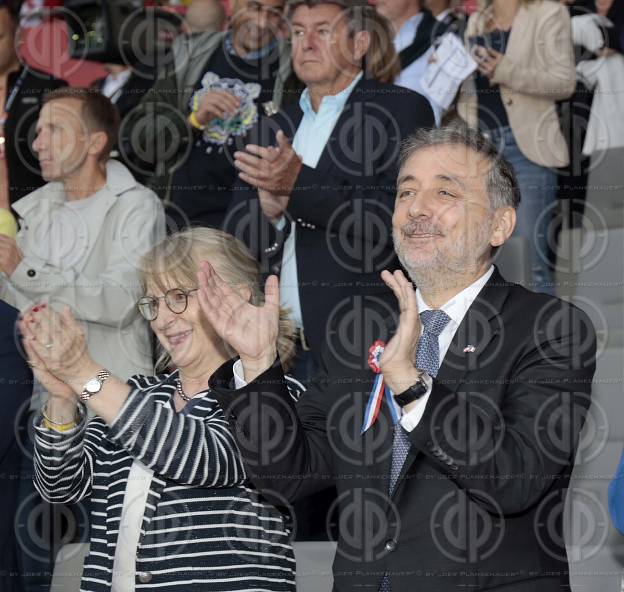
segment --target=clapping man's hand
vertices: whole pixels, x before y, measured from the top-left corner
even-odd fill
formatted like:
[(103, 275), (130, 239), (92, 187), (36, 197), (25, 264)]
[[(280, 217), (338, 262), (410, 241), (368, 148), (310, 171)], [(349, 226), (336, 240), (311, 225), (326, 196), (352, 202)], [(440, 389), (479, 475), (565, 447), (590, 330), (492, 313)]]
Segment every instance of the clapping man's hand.
[(239, 177), (244, 181), (260, 190), (264, 190), (276, 196), (282, 196), (282, 202), (290, 195), (294, 187), (302, 166), (302, 161), (283, 132), (279, 130), (276, 135), (277, 147), (264, 147), (250, 144), (246, 146), (246, 151), (237, 151), (234, 155), (236, 167), (239, 171)]
[(385, 381), (394, 393), (401, 393), (420, 379), (420, 373), (415, 367), (416, 350), (420, 336), (421, 326), (415, 290), (402, 271), (398, 270), (392, 273), (384, 269), (381, 276), (383, 280), (396, 296), (400, 311), (399, 322), (395, 334), (386, 346), (380, 360), (380, 368)]

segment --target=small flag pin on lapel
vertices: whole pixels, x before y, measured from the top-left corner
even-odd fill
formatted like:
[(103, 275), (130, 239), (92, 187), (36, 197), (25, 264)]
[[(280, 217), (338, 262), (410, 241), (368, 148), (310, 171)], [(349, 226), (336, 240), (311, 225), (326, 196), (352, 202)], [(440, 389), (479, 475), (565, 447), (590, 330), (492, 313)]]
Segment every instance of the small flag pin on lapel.
[(476, 349), (477, 348), (473, 345), (467, 345), (463, 350), (464, 353), (474, 353)]

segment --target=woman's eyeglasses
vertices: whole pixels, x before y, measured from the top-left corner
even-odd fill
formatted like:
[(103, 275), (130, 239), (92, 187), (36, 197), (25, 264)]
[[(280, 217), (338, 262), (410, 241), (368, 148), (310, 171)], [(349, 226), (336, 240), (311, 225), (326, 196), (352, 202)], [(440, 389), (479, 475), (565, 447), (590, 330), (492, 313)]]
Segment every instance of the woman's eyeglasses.
[(174, 288), (167, 291), (164, 295), (159, 297), (149, 296), (142, 297), (137, 303), (140, 314), (148, 321), (152, 321), (157, 318), (159, 309), (159, 300), (164, 300), (170, 311), (176, 314), (180, 314), (184, 312), (188, 305), (188, 295), (198, 290), (197, 288), (189, 290), (184, 290), (180, 288)]

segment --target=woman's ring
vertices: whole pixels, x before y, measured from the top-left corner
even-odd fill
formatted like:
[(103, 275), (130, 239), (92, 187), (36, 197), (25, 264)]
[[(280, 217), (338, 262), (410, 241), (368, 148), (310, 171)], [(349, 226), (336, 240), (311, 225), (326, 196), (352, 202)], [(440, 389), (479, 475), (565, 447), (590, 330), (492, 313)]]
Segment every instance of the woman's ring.
[(44, 345), (44, 347), (48, 349), (52, 348), (54, 344), (51, 342)]

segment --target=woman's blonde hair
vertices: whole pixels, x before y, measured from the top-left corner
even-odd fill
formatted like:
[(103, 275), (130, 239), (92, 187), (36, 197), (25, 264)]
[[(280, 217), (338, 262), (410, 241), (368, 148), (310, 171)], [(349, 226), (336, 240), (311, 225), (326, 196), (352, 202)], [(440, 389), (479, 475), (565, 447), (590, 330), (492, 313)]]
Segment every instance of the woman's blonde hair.
[[(236, 238), (220, 230), (202, 227), (188, 229), (169, 236), (142, 257), (141, 278), (144, 291), (149, 287), (156, 287), (164, 293), (172, 287), (191, 289), (197, 287), (197, 273), (203, 260), (211, 263), (223, 280), (236, 289), (247, 288), (251, 291), (250, 302), (255, 305), (261, 305), (264, 301), (259, 264), (244, 244)], [(294, 338), (294, 324), (287, 317), (287, 309), (280, 308), (278, 340), (277, 348), (284, 370), (288, 369), (295, 351)], [(168, 354), (159, 344), (158, 349), (157, 370), (162, 371), (171, 362)]]
[(364, 73), (366, 78), (375, 80), (381, 83), (393, 83), (394, 79), (400, 74), (401, 69), (400, 62), (393, 43), (394, 34), (389, 20), (377, 12), (373, 6), (358, 6), (347, 10), (349, 31), (353, 34), (362, 31), (368, 32), (370, 39), (369, 46), (364, 58)]
[(371, 6), (366, 6), (366, 17), (369, 25), (367, 29), (370, 36), (370, 45), (365, 57), (365, 74), (367, 78), (376, 80), (381, 83), (393, 83), (401, 71), (400, 61), (393, 42), (394, 33), (390, 21), (384, 16), (380, 14)]

